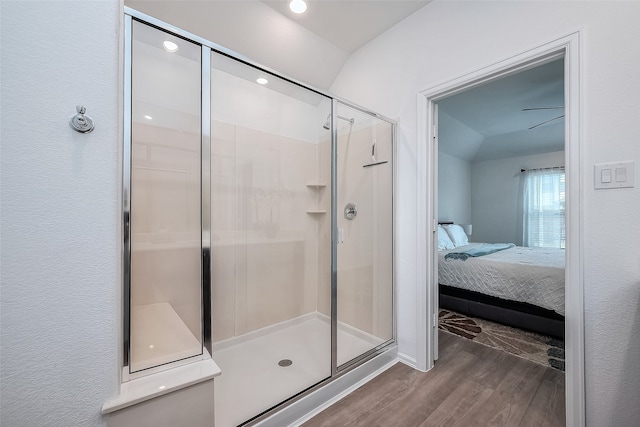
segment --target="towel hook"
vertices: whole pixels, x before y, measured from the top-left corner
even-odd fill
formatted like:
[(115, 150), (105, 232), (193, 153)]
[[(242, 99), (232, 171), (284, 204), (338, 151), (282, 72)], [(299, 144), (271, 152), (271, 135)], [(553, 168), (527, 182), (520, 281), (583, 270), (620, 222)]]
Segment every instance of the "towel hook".
[(76, 108), (77, 114), (73, 116), (69, 121), (69, 124), (71, 128), (81, 133), (89, 133), (94, 129), (94, 125), (93, 121), (89, 116), (85, 116), (86, 108), (82, 105), (77, 105)]

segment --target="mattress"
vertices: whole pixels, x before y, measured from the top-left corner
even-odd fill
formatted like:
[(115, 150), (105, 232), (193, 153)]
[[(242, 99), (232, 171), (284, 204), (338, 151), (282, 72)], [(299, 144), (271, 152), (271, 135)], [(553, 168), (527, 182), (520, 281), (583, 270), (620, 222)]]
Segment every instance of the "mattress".
[(445, 285), (468, 290), (508, 300), (523, 302), (551, 310), (564, 316), (565, 310), (564, 262), (565, 258), (564, 249), (523, 247), (515, 247), (480, 257), (471, 257), (464, 261), (457, 259), (444, 260), (445, 255), (452, 252), (458, 252), (482, 245), (481, 243), (471, 243), (467, 246), (462, 246), (452, 250), (439, 250), (438, 275), (438, 283)]

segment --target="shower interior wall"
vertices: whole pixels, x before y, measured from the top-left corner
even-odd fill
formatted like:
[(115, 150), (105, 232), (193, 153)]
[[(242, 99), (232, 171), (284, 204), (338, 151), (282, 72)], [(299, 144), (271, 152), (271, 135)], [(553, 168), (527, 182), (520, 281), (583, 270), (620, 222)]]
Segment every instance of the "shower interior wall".
[[(212, 73), (212, 277), (213, 339), (215, 343), (317, 311), (317, 284), (319, 280), (319, 257), (321, 252), (330, 252), (330, 245), (319, 246), (318, 236), (321, 223), (330, 222), (329, 206), (321, 202), (321, 195), (331, 190), (320, 174), (321, 169), (330, 169), (330, 163), (320, 164), (320, 140), (330, 138), (330, 132), (322, 128), (330, 104), (327, 99), (319, 105), (311, 104), (215, 68), (214, 59)], [(324, 211), (328, 213), (306, 213), (309, 211)], [(326, 183), (326, 187), (316, 185)]]
[(318, 223), (325, 220), (326, 215), (305, 213), (310, 209), (318, 209), (315, 192), (305, 184), (317, 182), (318, 144), (313, 144), (293, 138), (216, 120), (213, 124), (212, 153), (212, 207), (212, 225), (213, 338), (215, 342), (257, 330), (316, 310), (316, 285), (318, 281)]

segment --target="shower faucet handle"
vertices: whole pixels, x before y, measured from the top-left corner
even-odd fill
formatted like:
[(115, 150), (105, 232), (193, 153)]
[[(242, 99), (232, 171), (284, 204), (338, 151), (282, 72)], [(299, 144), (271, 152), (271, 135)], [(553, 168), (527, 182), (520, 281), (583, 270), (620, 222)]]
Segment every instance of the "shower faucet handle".
[(353, 220), (357, 215), (357, 207), (355, 203), (351, 202), (350, 202), (345, 205), (344, 211), (344, 215), (347, 220)]

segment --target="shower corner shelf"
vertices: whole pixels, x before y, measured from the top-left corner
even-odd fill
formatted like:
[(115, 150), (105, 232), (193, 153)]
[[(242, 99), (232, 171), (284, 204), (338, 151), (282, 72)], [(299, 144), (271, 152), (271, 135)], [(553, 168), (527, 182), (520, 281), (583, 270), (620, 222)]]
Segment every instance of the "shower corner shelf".
[[(318, 196), (315, 196), (317, 199), (321, 194), (320, 190), (323, 190), (327, 185), (324, 183), (315, 182), (311, 182), (306, 184), (307, 187), (313, 190), (318, 190), (318, 193), (314, 193)], [(310, 209), (305, 212), (310, 215), (320, 215), (325, 214), (328, 212), (326, 210), (320, 209)], [(319, 199), (315, 201), (319, 203)]]

